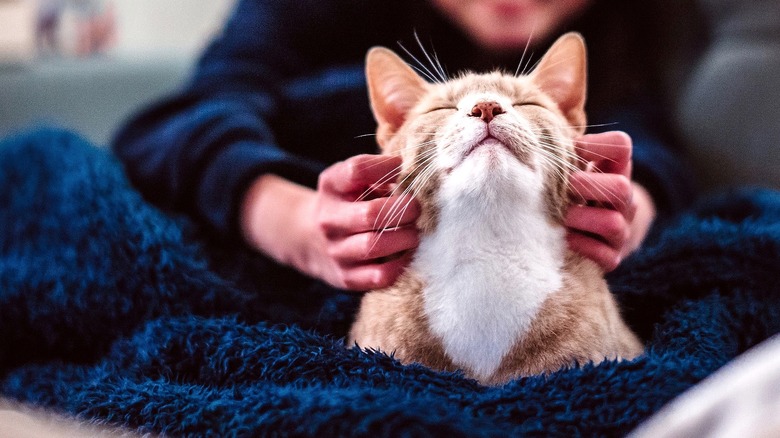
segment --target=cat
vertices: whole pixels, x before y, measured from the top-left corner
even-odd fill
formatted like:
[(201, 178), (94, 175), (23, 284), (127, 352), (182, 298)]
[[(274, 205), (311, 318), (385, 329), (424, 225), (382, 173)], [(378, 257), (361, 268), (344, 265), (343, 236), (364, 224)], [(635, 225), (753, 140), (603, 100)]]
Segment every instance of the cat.
[[(584, 39), (577, 33), (566, 34), (557, 40), (530, 74), (465, 73), (454, 79), (427, 82), (390, 49), (375, 47), (367, 53), (366, 70), (371, 106), (378, 124), (376, 136), (383, 154), (401, 155), (403, 163), (398, 187), (415, 196), (422, 208), (417, 225), (422, 239), (408, 268), (391, 287), (364, 294), (347, 343), (390, 353), (404, 363), (418, 363), (437, 370), (459, 371), (485, 385), (499, 385), (517, 377), (543, 374), (589, 362), (597, 363), (606, 359), (631, 359), (643, 353), (642, 345), (623, 320), (597, 264), (567, 249), (563, 221), (570, 199), (567, 190), (569, 173), (582, 167), (574, 151), (573, 138), (585, 132), (586, 59)], [(395, 214), (405, 206), (393, 206)]]

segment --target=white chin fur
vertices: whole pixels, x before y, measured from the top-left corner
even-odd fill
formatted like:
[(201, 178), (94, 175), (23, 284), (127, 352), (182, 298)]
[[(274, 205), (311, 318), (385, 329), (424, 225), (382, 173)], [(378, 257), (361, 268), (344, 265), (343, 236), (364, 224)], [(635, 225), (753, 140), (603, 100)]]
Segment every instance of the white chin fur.
[(528, 328), (546, 297), (561, 287), (562, 282), (560, 270), (563, 263), (564, 238), (563, 229), (552, 225), (547, 219), (542, 187), (544, 179), (497, 145), (475, 150), (443, 179), (439, 197), (440, 213), (435, 231), (422, 240), (412, 266), (425, 279), (424, 306), (433, 332), (443, 340), (445, 350), (456, 365), (470, 369), (479, 378), (488, 378), (496, 371), (505, 355)]

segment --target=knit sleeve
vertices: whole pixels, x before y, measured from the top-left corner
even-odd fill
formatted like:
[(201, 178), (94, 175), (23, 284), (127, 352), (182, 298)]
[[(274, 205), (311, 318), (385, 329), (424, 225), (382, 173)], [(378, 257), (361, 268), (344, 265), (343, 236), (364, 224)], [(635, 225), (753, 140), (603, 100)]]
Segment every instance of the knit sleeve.
[(163, 100), (134, 117), (116, 135), (113, 144), (116, 154), (123, 162), (130, 179), (149, 200), (166, 209), (183, 212), (198, 219), (220, 234), (237, 233), (239, 201), (252, 180), (262, 173), (274, 173), (298, 183), (313, 186), (324, 164), (284, 149), (278, 145), (271, 125), (280, 104), (280, 83), (312, 68), (297, 51), (294, 29), (301, 29), (303, 24), (292, 25), (291, 21), (300, 11), (289, 11), (297, 2), (245, 0), (239, 3), (223, 32), (208, 48), (196, 66), (192, 79), (180, 92)]

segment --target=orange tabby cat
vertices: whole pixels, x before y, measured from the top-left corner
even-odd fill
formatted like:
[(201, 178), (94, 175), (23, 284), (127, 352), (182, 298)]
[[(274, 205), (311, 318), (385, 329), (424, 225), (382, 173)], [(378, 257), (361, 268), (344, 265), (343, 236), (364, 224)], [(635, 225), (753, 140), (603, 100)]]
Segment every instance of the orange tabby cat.
[(578, 34), (566, 34), (557, 41), (530, 75), (466, 74), (456, 79), (428, 84), (390, 50), (375, 47), (368, 53), (366, 70), (372, 106), (378, 124), (377, 137), (384, 154), (400, 154), (404, 162), (399, 186), (415, 196), (423, 208), (418, 224), (422, 238), (410, 266), (392, 287), (365, 294), (348, 342), (392, 353), (405, 364), (415, 362), (440, 370), (460, 370), (484, 384), (499, 384), (516, 377), (549, 372), (581, 363), (635, 357), (643, 352), (641, 344), (624, 322), (599, 268), (591, 261), (566, 249), (563, 217), (570, 201), (567, 193), (568, 175), (578, 167), (572, 139), (585, 131), (586, 59), (584, 42)]

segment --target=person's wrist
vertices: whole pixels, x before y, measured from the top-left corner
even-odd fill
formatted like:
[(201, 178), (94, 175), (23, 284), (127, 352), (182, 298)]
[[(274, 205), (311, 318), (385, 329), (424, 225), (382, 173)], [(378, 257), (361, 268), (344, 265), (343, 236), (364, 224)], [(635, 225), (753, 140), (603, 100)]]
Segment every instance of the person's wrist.
[(263, 231), (260, 222), (264, 208), (263, 204), (268, 201), (265, 199), (268, 188), (270, 175), (261, 175), (253, 181), (244, 194), (241, 205), (240, 212), (240, 232), (245, 242), (251, 247), (259, 251), (263, 251), (263, 243), (265, 239)]
[(275, 175), (261, 175), (250, 185), (243, 198), (240, 216), (240, 225), (243, 238), (249, 246), (265, 254), (278, 262), (308, 273), (312, 271), (312, 250), (310, 245), (313, 241), (313, 214), (315, 195), (311, 189), (293, 183)]
[(316, 202), (316, 192), (310, 189), (299, 186), (302, 190), (290, 205), (291, 213), (289, 226), (291, 230), (289, 237), (293, 242), (289, 247), (290, 251), (286, 256), (287, 264), (308, 275), (318, 278), (322, 278), (321, 270), (316, 262), (318, 258), (319, 241), (316, 226), (315, 216)]
[(636, 207), (636, 212), (631, 224), (629, 248), (629, 252), (633, 252), (641, 245), (649, 230), (655, 218), (656, 214), (655, 204), (649, 192), (641, 185), (632, 181), (633, 191), (633, 196)]

